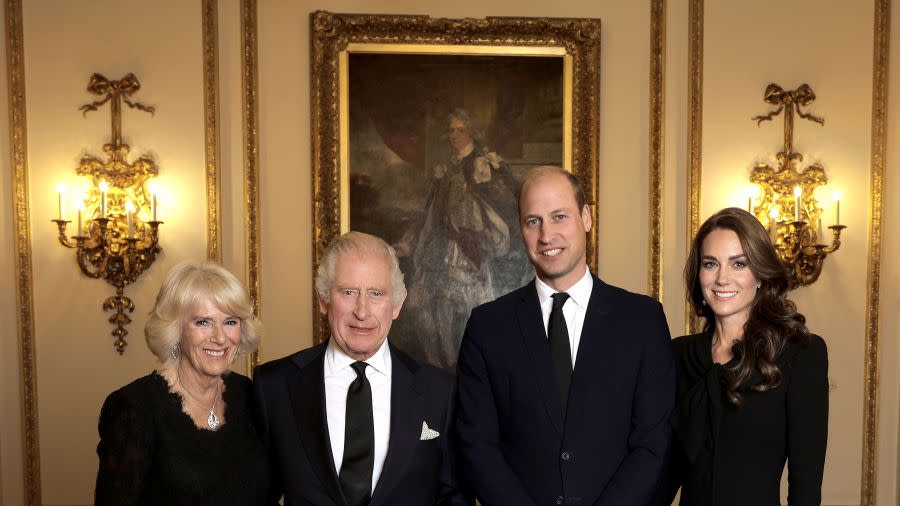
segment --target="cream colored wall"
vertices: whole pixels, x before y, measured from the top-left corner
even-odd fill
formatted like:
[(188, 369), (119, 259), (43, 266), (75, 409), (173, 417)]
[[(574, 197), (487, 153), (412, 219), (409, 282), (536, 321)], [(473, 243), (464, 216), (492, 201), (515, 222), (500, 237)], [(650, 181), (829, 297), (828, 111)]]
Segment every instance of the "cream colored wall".
[[(31, 0), (24, 5), (31, 208), (43, 504), (86, 504), (91, 501), (96, 461), (96, 419), (103, 396), (153, 367), (140, 329), (165, 269), (180, 259), (205, 257), (203, 191), (203, 109), (199, 2), (98, 1), (76, 5), (58, 0)], [(866, 224), (871, 98), (872, 2), (799, 0), (785, 4), (768, 0), (744, 5), (707, 1), (703, 158), (702, 217), (725, 205), (743, 205), (746, 200), (734, 183), (745, 180), (756, 157), (777, 151), (781, 137), (781, 120), (757, 128), (748, 118), (766, 110), (761, 93), (770, 80), (791, 88), (808, 81), (820, 97), (811, 109), (827, 117), (825, 128), (798, 120), (796, 147), (821, 160), (833, 182), (844, 190), (842, 219), (849, 221), (843, 248), (829, 259), (820, 281), (795, 295), (812, 328), (827, 338), (832, 358), (832, 416), (825, 490), (825, 504), (859, 504), (862, 404), (862, 350), (865, 296)], [(599, 232), (600, 275), (611, 282), (642, 293), (647, 288), (647, 211), (649, 2), (583, 1), (566, 2), (487, 0), (428, 5), (412, 0), (258, 1), (261, 296), (265, 332), (262, 361), (286, 355), (312, 344), (311, 199), (309, 96), (309, 11), (412, 13), (451, 17), (481, 17), (489, 15), (595, 17), (602, 18)], [(113, 289), (79, 275), (71, 253), (57, 244), (49, 220), (55, 211), (54, 186), (59, 180), (75, 180), (73, 169), (85, 149), (95, 154), (108, 136), (108, 108), (82, 117), (76, 107), (91, 99), (84, 90), (89, 73), (96, 70), (113, 79), (134, 71), (144, 85), (137, 99), (159, 106), (155, 117), (125, 109), (123, 130), (134, 154), (149, 150), (157, 157), (164, 185), (174, 196), (162, 227), (163, 256), (128, 292), (137, 303), (126, 356), (116, 356), (100, 304)], [(688, 0), (669, 0), (667, 30), (663, 276), (663, 297), (673, 335), (682, 333), (684, 317), (681, 274), (686, 248), (687, 38)], [(244, 237), (243, 174), (239, 0), (219, 0), (219, 29), (222, 238), (222, 262), (239, 274), (247, 269)], [(900, 212), (886, 197), (883, 291), (878, 504), (898, 504), (898, 378), (900, 321), (896, 313), (900, 267), (896, 258)], [(5, 414), (0, 429), (0, 506), (22, 505), (21, 422)], [(14, 326), (0, 340), (0, 410), (19, 414), (20, 388)], [(0, 263), (0, 317), (14, 323), (14, 275), (10, 243), (6, 240)], [(12, 237), (11, 191), (0, 192), (0, 235)], [(6, 181), (10, 181), (7, 124), (1, 121), (0, 138)], [(887, 177), (886, 196), (900, 192), (896, 177)], [(889, 150), (888, 171), (900, 164), (900, 156)], [(792, 44), (804, 48), (790, 57), (779, 56)], [(900, 117), (900, 99), (891, 103), (892, 118)], [(90, 33), (99, 26), (109, 27), (101, 37)], [(888, 139), (899, 139), (895, 120)], [(118, 29), (113, 19), (131, 20)], [(895, 12), (895, 40), (900, 29)], [(900, 68), (896, 49), (893, 68)]]

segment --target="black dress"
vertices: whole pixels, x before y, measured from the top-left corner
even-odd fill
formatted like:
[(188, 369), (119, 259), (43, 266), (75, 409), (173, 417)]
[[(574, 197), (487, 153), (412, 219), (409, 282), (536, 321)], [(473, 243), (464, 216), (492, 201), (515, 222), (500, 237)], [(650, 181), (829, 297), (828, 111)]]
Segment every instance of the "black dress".
[(232, 372), (224, 377), (225, 421), (217, 431), (199, 429), (182, 409), (181, 397), (171, 392), (165, 379), (155, 372), (133, 382), (108, 396), (102, 408), (98, 425), (100, 440), (97, 451), (100, 460), (95, 493), (96, 506), (161, 505), (214, 505), (255, 506), (263, 504), (267, 486), (267, 459), (253, 427), (250, 412), (252, 390), (250, 379)]
[(674, 340), (678, 378), (676, 409), (673, 422), (676, 434), (671, 495), (681, 483), (681, 506), (780, 506), (780, 480), (787, 460), (788, 466), (788, 502), (790, 506), (819, 505), (826, 448), (828, 408), (827, 349), (821, 337), (814, 335), (807, 346), (788, 341), (775, 360), (783, 375), (779, 387), (763, 392), (750, 390), (751, 386), (762, 382), (762, 375), (756, 370), (739, 390), (745, 402), (741, 408), (734, 407), (725, 396), (726, 367), (735, 365), (738, 356), (724, 366), (712, 363), (711, 332), (678, 337)]

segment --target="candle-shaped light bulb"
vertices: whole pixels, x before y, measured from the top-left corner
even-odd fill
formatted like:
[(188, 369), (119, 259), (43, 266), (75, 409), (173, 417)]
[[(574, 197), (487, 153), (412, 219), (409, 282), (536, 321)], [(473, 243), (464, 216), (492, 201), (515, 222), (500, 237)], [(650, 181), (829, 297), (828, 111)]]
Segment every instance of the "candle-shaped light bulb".
[(157, 201), (158, 185), (156, 181), (151, 180), (147, 184), (147, 189), (151, 195), (151, 209), (152, 221), (157, 221)]
[(132, 202), (129, 200), (127, 200), (125, 206), (127, 216), (128, 232), (128, 238), (131, 238), (133, 235), (133, 214), (135, 211), (135, 207)]
[(81, 236), (83, 231), (82, 222), (82, 216), (85, 209), (85, 205), (83, 200), (78, 203), (77, 208), (77, 223), (76, 236)]
[(101, 207), (100, 218), (106, 218), (106, 202), (107, 192), (109, 188), (108, 184), (105, 180), (101, 180), (99, 185), (99, 189), (101, 193)]
[(58, 196), (58, 220), (64, 220), (64, 212), (63, 195), (65, 192), (65, 186), (63, 183), (59, 183), (56, 185), (56, 189)]
[(835, 225), (840, 225), (840, 207), (841, 191), (835, 191), (833, 195), (833, 199), (835, 206)]
[(802, 190), (800, 186), (796, 186), (793, 191), (795, 198), (795, 221), (798, 222), (800, 221), (800, 214), (801, 200)]

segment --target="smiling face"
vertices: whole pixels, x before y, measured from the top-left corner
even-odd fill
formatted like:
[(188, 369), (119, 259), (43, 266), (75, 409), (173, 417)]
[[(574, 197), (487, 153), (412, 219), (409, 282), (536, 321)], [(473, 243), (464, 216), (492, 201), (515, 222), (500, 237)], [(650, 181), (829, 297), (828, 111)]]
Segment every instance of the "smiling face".
[(584, 275), (586, 268), (586, 234), (591, 230), (592, 222), (589, 210), (586, 205), (579, 210), (573, 187), (563, 175), (554, 173), (540, 175), (527, 181), (522, 190), (520, 201), (520, 229), (529, 259), (534, 266), (538, 277), (545, 283), (558, 291), (566, 291)]
[(713, 229), (703, 241), (701, 251), (699, 282), (704, 299), (712, 311), (717, 321), (732, 320), (737, 325), (743, 325), (748, 319), (757, 290), (757, 278), (750, 269), (747, 258), (737, 234), (733, 230), (723, 229)]
[(239, 318), (224, 312), (208, 297), (201, 297), (183, 318), (180, 342), (182, 357), (179, 365), (184, 373), (198, 375), (202, 377), (219, 377), (229, 369), (236, 355), (241, 338), (241, 322)]
[(473, 142), (465, 123), (459, 119), (455, 118), (450, 120), (448, 127), (448, 139), (454, 151), (460, 152)]
[(399, 314), (403, 301), (394, 303), (391, 279), (391, 264), (387, 256), (375, 252), (363, 250), (359, 251), (340, 253), (335, 262), (333, 279), (328, 302), (320, 298), (320, 311), (328, 317), (332, 338), (337, 346), (345, 353), (356, 360), (364, 361), (373, 355), (381, 346), (387, 337), (392, 322)]

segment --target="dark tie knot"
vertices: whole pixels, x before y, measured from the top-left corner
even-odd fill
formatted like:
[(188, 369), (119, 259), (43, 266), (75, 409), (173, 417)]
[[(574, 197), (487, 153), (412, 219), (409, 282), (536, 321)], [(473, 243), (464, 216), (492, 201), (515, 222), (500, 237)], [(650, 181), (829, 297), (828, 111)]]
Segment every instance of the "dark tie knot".
[(365, 379), (365, 369), (369, 364), (365, 362), (361, 361), (357, 361), (350, 365), (356, 373), (358, 378)]
[(560, 292), (550, 295), (553, 299), (553, 310), (562, 308), (567, 300), (569, 299), (570, 295), (565, 292)]

